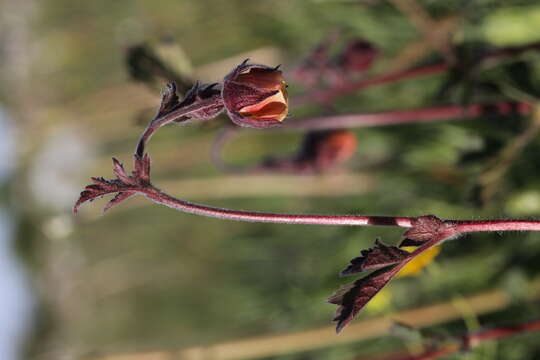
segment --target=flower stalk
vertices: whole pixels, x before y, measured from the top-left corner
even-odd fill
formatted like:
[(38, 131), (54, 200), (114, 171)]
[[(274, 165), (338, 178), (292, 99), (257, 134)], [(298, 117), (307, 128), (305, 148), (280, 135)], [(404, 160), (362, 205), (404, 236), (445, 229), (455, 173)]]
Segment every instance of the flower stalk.
[[(114, 159), (115, 174), (122, 174), (114, 180), (106, 180), (102, 178), (93, 178), (95, 183), (87, 187), (74, 207), (74, 212), (77, 213), (80, 206), (84, 203), (106, 195), (122, 192), (133, 192), (144, 196), (155, 203), (169, 207), (182, 212), (221, 219), (238, 221), (283, 224), (296, 224), (346, 226), (392, 226), (406, 228), (411, 228), (416, 217), (357, 215), (330, 215), (308, 214), (286, 214), (246, 211), (214, 207), (184, 200), (170, 195), (153, 186), (150, 181), (140, 181), (140, 175), (134, 174), (128, 175), (118, 160)], [(442, 222), (453, 229), (453, 235), (475, 232), (524, 231), (540, 231), (540, 220), (514, 220), (501, 219), (497, 220), (446, 220)], [(146, 178), (149, 179), (150, 158), (146, 156), (142, 159), (136, 156), (134, 160), (135, 168), (147, 168)], [(128, 183), (124, 179), (134, 179)]]
[[(282, 224), (297, 224), (343, 226), (390, 226), (406, 228), (401, 244), (397, 246), (389, 246), (377, 241), (372, 249), (362, 251), (360, 256), (353, 259), (342, 275), (349, 275), (370, 270), (374, 271), (337, 291), (328, 301), (339, 306), (335, 318), (337, 332), (341, 331), (381, 289), (390, 281), (410, 262), (434, 246), (465, 233), (496, 231), (540, 231), (540, 220), (442, 220), (432, 215), (415, 217), (352, 215), (288, 214), (246, 211), (214, 207), (177, 198), (162, 191), (152, 184), (150, 174), (150, 158), (145, 149), (147, 142), (159, 128), (173, 122), (180, 123), (195, 119), (206, 120), (213, 118), (225, 110), (236, 125), (260, 128), (275, 126), (283, 120), (288, 110), (287, 96), (284, 82), (279, 69), (245, 62), (234, 69), (223, 81), (222, 90), (216, 89), (217, 84), (196, 85), (179, 101), (174, 83), (169, 84), (163, 95), (161, 104), (156, 116), (141, 135), (134, 154), (133, 171), (128, 173), (120, 162), (113, 158), (113, 168), (116, 178), (109, 180), (99, 177), (92, 178), (93, 183), (85, 187), (73, 209), (76, 214), (82, 204), (107, 195), (115, 195), (103, 209), (107, 210), (134, 195), (142, 195), (154, 202), (182, 212), (227, 220)], [(391, 125), (421, 120), (425, 121), (466, 115), (475, 116), (485, 114), (486, 109), (505, 114), (515, 108), (521, 113), (530, 112), (531, 106), (522, 102), (513, 107), (510, 103), (499, 103), (494, 105), (472, 105), (466, 108), (454, 106), (405, 111), (389, 112), (382, 115), (360, 115), (360, 125), (379, 124)], [(341, 144), (346, 133), (319, 134), (307, 142), (316, 148), (323, 143), (334, 149), (336, 141)], [(333, 121), (333, 129), (338, 124), (350, 126), (349, 118), (345, 116)], [(302, 123), (312, 129), (324, 122), (319, 118)], [(349, 154), (352, 145), (348, 145), (346, 150), (337, 159)], [(415, 245), (415, 250), (409, 252), (402, 248)], [(332, 150), (332, 156), (322, 156), (326, 160), (336, 156)], [(329, 144), (319, 140), (330, 139)]]

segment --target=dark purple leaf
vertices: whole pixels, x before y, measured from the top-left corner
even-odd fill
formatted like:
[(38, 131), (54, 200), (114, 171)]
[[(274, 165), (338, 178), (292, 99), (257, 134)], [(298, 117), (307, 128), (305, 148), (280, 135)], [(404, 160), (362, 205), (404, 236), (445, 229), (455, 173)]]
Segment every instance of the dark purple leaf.
[(395, 246), (388, 246), (378, 239), (377, 239), (373, 248), (361, 251), (361, 256), (352, 259), (349, 266), (341, 272), (341, 275), (348, 275), (361, 272), (368, 270), (374, 270), (396, 264), (402, 261), (410, 255), (410, 253)]
[(118, 204), (124, 200), (136, 194), (138, 190), (151, 187), (150, 178), (150, 158), (146, 153), (142, 158), (136, 155), (134, 157), (134, 169), (131, 175), (127, 174), (122, 164), (117, 159), (113, 158), (113, 171), (118, 178), (109, 180), (99, 177), (92, 178), (93, 184), (87, 185), (80, 195), (73, 209), (74, 213), (77, 213), (80, 206), (84, 203), (101, 197), (107, 195), (117, 193), (115, 197), (105, 206), (104, 211), (105, 211)]
[(407, 246), (418, 246), (426, 242), (435, 238), (448, 238), (453, 236), (454, 232), (451, 224), (447, 223), (432, 215), (431, 215), (417, 217), (412, 225), (412, 227), (404, 233), (404, 239), (400, 245), (400, 247)]
[(180, 103), (177, 93), (177, 87), (175, 82), (171, 82), (167, 84), (162, 96), (161, 104), (156, 117), (162, 116), (172, 111), (177, 108)]
[(121, 182), (126, 183), (126, 184), (131, 182), (130, 178), (126, 173), (122, 163), (119, 162), (119, 160), (113, 157), (112, 159), (113, 163), (113, 171), (114, 173)]
[(339, 290), (327, 300), (330, 303), (340, 305), (333, 320), (337, 322), (336, 331), (339, 333), (379, 291), (386, 285), (397, 272), (392, 268), (382, 268), (346, 286)]
[(125, 191), (127, 192), (121, 192), (117, 193), (115, 197), (109, 201), (105, 207), (103, 209), (104, 212), (117, 205), (124, 200), (136, 194), (133, 192)]

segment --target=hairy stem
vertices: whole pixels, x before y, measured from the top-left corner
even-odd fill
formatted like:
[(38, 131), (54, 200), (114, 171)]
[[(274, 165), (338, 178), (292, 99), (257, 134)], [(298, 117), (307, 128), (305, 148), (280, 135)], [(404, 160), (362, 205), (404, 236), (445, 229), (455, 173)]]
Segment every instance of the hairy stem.
[(168, 112), (161, 116), (158, 116), (151, 121), (140, 137), (135, 150), (135, 155), (142, 157), (144, 154), (146, 145), (154, 133), (161, 127), (174, 122), (179, 123), (188, 121), (194, 113), (208, 107), (216, 104), (216, 101), (221, 101), (221, 98), (212, 97), (207, 99), (199, 99), (190, 105), (184, 106), (172, 111)]
[[(164, 205), (179, 211), (192, 214), (222, 219), (249, 222), (292, 224), (300, 224), (346, 226), (393, 226), (407, 228), (411, 228), (416, 217), (382, 216), (347, 215), (286, 214), (245, 211), (214, 207), (191, 202), (174, 197), (152, 186), (136, 186), (126, 187), (121, 191), (129, 191), (138, 192), (157, 204)], [(447, 220), (443, 222), (451, 226), (453, 234), (458, 235), (463, 233), (480, 232), (523, 231), (540, 231), (540, 220), (509, 220), (502, 219), (498, 220)]]
[(536, 220), (470, 220), (472, 221), (464, 220), (452, 221), (454, 229), (459, 233), (484, 232), (514, 231), (540, 231), (540, 221)]
[(153, 202), (170, 207), (177, 210), (188, 213), (222, 219), (249, 222), (296, 224), (329, 225), (370, 226), (386, 226), (411, 227), (411, 222), (414, 218), (404, 217), (370, 216), (350, 215), (327, 215), (295, 214), (283, 214), (243, 211), (213, 207), (194, 203), (173, 197), (153, 187), (132, 189), (141, 193)]

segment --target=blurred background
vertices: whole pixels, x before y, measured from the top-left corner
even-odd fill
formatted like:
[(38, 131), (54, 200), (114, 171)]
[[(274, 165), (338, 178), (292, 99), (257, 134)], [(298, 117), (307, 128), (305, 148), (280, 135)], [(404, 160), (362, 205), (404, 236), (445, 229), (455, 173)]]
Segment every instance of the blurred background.
[[(453, 104), (462, 105), (510, 100), (534, 104), (540, 92), (540, 53), (533, 47), (479, 67), (477, 60), (492, 49), (527, 46), (540, 41), (540, 5), (534, 0), (392, 0), (297, 0), (255, 1), (183, 0), (141, 1), (0, 0), (0, 358), (5, 359), (327, 359), (384, 359), (393, 354), (419, 352), (425, 342), (418, 331), (391, 325), (393, 319), (446, 336), (540, 318), (540, 233), (473, 234), (446, 244), (434, 261), (415, 275), (394, 280), (340, 336), (335, 335), (331, 321), (336, 307), (324, 301), (338, 288), (352, 280), (336, 276), (360, 250), (370, 247), (378, 236), (391, 245), (399, 242), (401, 230), (389, 228), (358, 228), (237, 223), (183, 214), (136, 197), (102, 215), (103, 199), (85, 206), (76, 218), (70, 210), (90, 176), (112, 177), (110, 158), (114, 155), (129, 166), (137, 138), (157, 109), (164, 81), (177, 79), (183, 90), (195, 80), (218, 81), (247, 56), (257, 63), (283, 66), (291, 97), (289, 123), (312, 116), (387, 111)], [(273, 212), (415, 216), (431, 214), (444, 218), (540, 218), (540, 142), (536, 117), (510, 112), (503, 116), (462, 117), (452, 121), (350, 129), (358, 144), (348, 161), (307, 174), (265, 172), (254, 174), (221, 171), (211, 163), (210, 152), (217, 133), (230, 122), (224, 116), (206, 123), (164, 127), (147, 148), (153, 160), (153, 183), (175, 196), (220, 207)], [(242, 131), (222, 149), (225, 160), (243, 167), (257, 164), (268, 155), (283, 156), (296, 152), (305, 134), (301, 131)], [(342, 86), (348, 82), (428, 64), (447, 64), (447, 71), (342, 94), (326, 104), (317, 104), (310, 91)], [(540, 334), (530, 333), (488, 343), (453, 358), (482, 359), (539, 359)], [(360, 40), (367, 44), (358, 67), (344, 72), (347, 44)], [(326, 60), (313, 67), (322, 50)]]

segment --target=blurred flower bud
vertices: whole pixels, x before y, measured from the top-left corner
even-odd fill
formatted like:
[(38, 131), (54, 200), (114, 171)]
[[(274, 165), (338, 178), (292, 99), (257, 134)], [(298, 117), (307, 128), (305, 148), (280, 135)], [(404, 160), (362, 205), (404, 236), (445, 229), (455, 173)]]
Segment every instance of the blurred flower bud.
[(368, 41), (361, 39), (356, 39), (349, 41), (341, 56), (340, 63), (344, 69), (353, 72), (364, 72), (368, 70), (378, 54), (378, 50)]
[(263, 65), (247, 64), (247, 59), (224, 78), (222, 96), (224, 104), (229, 116), (237, 125), (249, 127), (264, 128), (279, 125), (287, 115), (288, 109), (288, 100), (285, 81), (284, 81), (281, 70)]
[(356, 137), (351, 131), (345, 130), (331, 130), (329, 131), (323, 131), (311, 132), (306, 135), (302, 149), (299, 155), (299, 161), (310, 163), (316, 170), (321, 171), (344, 162), (351, 158), (356, 151), (357, 143)]

